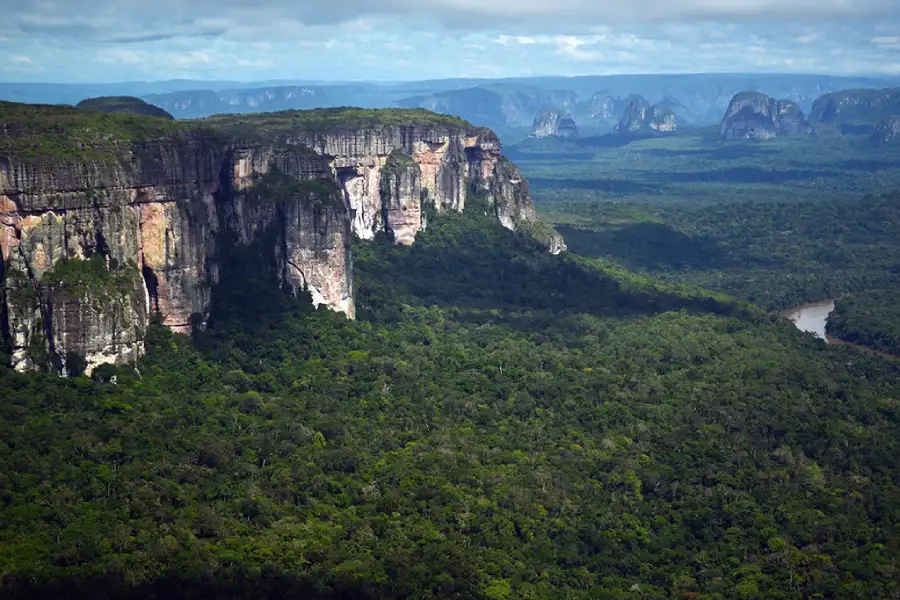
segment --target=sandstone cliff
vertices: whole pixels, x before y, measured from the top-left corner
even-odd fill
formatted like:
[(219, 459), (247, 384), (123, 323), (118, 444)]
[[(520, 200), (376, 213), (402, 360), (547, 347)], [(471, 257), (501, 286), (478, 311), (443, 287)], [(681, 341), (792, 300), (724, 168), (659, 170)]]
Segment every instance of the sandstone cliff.
[(800, 108), (796, 103), (786, 100), (776, 100), (764, 94), (756, 92), (741, 92), (733, 97), (721, 125), (721, 136), (725, 139), (773, 139), (777, 137), (796, 137), (809, 135), (811, 130)]
[(570, 114), (566, 112), (553, 109), (546, 109), (538, 112), (534, 119), (532, 130), (530, 137), (535, 138), (553, 137), (568, 138), (574, 138), (579, 136), (578, 127)]
[(815, 101), (810, 112), (809, 122), (815, 126), (833, 129), (847, 134), (858, 133), (871, 134), (879, 123), (892, 116), (900, 114), (900, 88), (879, 89), (870, 89), (848, 90), (826, 94)]
[(633, 97), (629, 103), (615, 129), (616, 133), (626, 134), (649, 133), (669, 133), (677, 130), (677, 120), (674, 112), (661, 106), (651, 105), (642, 97)]
[(618, 112), (617, 108), (619, 103), (617, 99), (611, 95), (607, 90), (593, 93), (590, 103), (589, 113), (591, 118), (604, 121), (614, 121), (618, 119)]
[(880, 146), (900, 143), (900, 115), (888, 117), (884, 119), (876, 126), (875, 131), (872, 136), (873, 143)]
[(433, 207), (436, 213), (463, 210), (468, 193), (484, 200), (503, 225), (514, 230), (545, 232), (543, 241), (556, 253), (565, 248), (557, 234), (538, 227), (528, 188), (517, 169), (502, 158), (497, 136), (462, 121), (419, 111), (330, 110), (213, 118), (196, 124), (68, 109), (0, 103), (0, 232), (3, 334), (16, 369), (51, 368), (64, 373), (133, 360), (141, 353), (148, 317), (158, 311), (173, 330), (185, 331), (206, 321), (212, 287), (218, 282), (221, 241), (243, 245), (265, 240), (279, 277), (297, 291), (308, 291), (314, 302), (354, 316), (351, 236), (368, 239), (383, 230), (398, 243), (410, 244), (425, 224), (423, 207)]

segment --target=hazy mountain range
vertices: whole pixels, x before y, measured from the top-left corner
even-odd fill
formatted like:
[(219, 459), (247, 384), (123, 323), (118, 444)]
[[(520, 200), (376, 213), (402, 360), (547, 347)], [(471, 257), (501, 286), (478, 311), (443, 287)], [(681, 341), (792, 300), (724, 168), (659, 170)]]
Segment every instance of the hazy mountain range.
[(882, 88), (900, 85), (900, 78), (844, 77), (798, 74), (685, 74), (518, 78), (504, 79), (453, 79), (407, 82), (366, 82), (276, 81), (252, 82), (177, 80), (157, 82), (130, 82), (99, 84), (66, 84), (0, 83), (0, 99), (21, 102), (74, 104), (87, 97), (115, 95), (138, 96), (179, 118), (197, 118), (221, 113), (258, 112), (340, 106), (378, 107), (417, 107), (460, 116), (478, 125), (488, 126), (500, 132), (530, 128), (537, 112), (546, 109), (564, 110), (571, 113), (583, 131), (600, 133), (611, 130), (630, 98), (640, 95), (652, 103), (677, 104), (680, 121), (701, 124), (718, 123), (734, 94), (744, 90), (764, 92), (772, 97), (794, 101), (808, 114), (814, 102), (824, 94), (846, 89)]

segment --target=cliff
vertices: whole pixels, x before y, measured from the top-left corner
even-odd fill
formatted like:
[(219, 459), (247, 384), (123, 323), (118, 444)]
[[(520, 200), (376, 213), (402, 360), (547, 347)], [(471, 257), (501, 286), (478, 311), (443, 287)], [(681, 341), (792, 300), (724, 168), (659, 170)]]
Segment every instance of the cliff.
[(674, 112), (659, 105), (650, 105), (643, 97), (634, 97), (629, 102), (615, 129), (615, 133), (626, 134), (649, 133), (669, 133), (677, 130), (677, 120)]
[[(149, 315), (159, 311), (170, 328), (183, 332), (206, 321), (212, 288), (218, 281), (222, 244), (265, 244), (278, 277), (297, 292), (308, 291), (314, 302), (354, 316), (351, 236), (369, 239), (382, 230), (399, 243), (410, 244), (425, 225), (424, 208), (432, 206), (436, 213), (462, 210), (469, 195), (482, 199), (503, 225), (512, 230), (547, 232), (537, 222), (527, 185), (516, 168), (501, 157), (499, 141), (493, 133), (460, 120), (422, 111), (374, 111), (339, 109), (221, 117), (190, 123), (64, 108), (0, 103), (0, 234), (3, 332), (15, 369), (48, 368), (71, 374), (105, 363), (124, 363), (140, 355)], [(553, 252), (565, 249), (560, 237), (550, 230), (543, 240)]]
[(538, 112), (534, 119), (532, 130), (530, 137), (535, 138), (553, 137), (568, 138), (574, 138), (579, 136), (578, 127), (570, 114), (566, 112), (553, 109), (547, 109)]
[(794, 137), (810, 135), (811, 130), (799, 106), (794, 102), (787, 100), (776, 100), (764, 94), (756, 92), (741, 92), (732, 98), (721, 125), (721, 136), (725, 139), (773, 139), (777, 137)]
[(619, 103), (617, 99), (610, 94), (607, 90), (593, 93), (590, 101), (589, 114), (591, 118), (603, 121), (615, 121), (618, 117), (618, 112), (617, 107)]
[(876, 127), (871, 139), (874, 144), (881, 146), (900, 143), (900, 116), (892, 116), (882, 120)]
[(891, 88), (887, 89), (869, 89), (845, 90), (824, 95), (815, 101), (811, 110), (809, 120), (814, 126), (834, 129), (846, 134), (859, 133), (871, 134), (879, 123), (892, 116), (900, 114), (900, 88)]

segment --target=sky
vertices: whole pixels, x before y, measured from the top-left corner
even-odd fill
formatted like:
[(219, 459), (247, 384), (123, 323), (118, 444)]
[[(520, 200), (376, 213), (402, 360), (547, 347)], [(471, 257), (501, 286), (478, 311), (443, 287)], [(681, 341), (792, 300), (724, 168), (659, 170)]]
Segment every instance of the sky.
[(101, 82), (188, 79), (245, 81), (284, 80), (414, 80), (456, 77), (505, 77), (639, 73), (753, 72), (797, 72), (842, 75), (900, 75), (900, 0), (105, 0), (0, 0), (0, 81)]

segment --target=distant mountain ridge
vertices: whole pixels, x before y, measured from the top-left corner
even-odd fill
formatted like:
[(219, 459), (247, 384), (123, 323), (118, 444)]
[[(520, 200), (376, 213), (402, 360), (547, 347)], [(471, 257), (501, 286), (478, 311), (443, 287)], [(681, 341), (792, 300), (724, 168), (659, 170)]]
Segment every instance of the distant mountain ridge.
[[(814, 125), (826, 109), (812, 106), (823, 97), (847, 90), (898, 88), (900, 78), (837, 77), (824, 75), (729, 73), (512, 78), (504, 79), (453, 79), (401, 82), (332, 82), (295, 80), (258, 82), (210, 81), (127, 82), (112, 84), (62, 84), (0, 83), (0, 99), (23, 102), (74, 104), (89, 96), (137, 96), (180, 119), (205, 117), (213, 114), (353, 106), (365, 108), (418, 107), (462, 117), (478, 125), (491, 127), (501, 133), (515, 131), (526, 136), (539, 109), (569, 111), (584, 136), (611, 132), (629, 103), (638, 96), (674, 112), (679, 122), (702, 126), (718, 123), (734, 95), (743, 90), (753, 91), (792, 101), (809, 114)], [(886, 113), (877, 118), (864, 120), (869, 134)]]
[(895, 116), (900, 116), (900, 88), (889, 88), (885, 89), (850, 89), (826, 94), (816, 100), (810, 113), (810, 123), (814, 125), (830, 127), (843, 133), (871, 133), (885, 119)]

